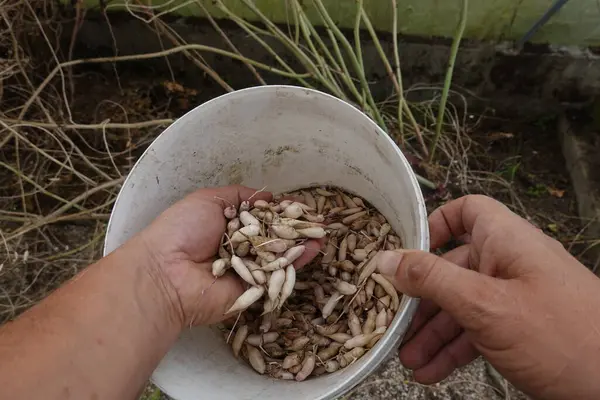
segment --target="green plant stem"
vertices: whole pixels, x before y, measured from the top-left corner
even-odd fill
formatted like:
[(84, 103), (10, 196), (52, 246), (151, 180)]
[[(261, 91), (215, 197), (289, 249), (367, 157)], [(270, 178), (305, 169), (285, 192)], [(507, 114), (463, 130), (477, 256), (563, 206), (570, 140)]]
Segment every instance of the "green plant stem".
[(430, 148), (429, 162), (432, 162), (434, 158), (436, 149), (441, 135), (442, 126), (445, 114), (446, 105), (452, 81), (454, 68), (459, 48), (465, 29), (468, 15), (468, 0), (461, 0), (462, 4), (460, 19), (453, 40), (451, 48), (451, 52), (449, 60), (449, 64), (447, 70), (441, 99), (437, 117), (435, 135)]
[[(360, 34), (361, 20), (361, 16), (363, 8), (363, 0), (357, 0), (357, 8), (355, 21), (354, 32), (354, 39), (355, 43), (356, 53), (360, 67), (364, 70), (364, 64), (362, 54), (362, 50)], [(362, 91), (362, 99), (363, 103), (366, 103), (366, 94), (364, 88)]]
[(313, 0), (325, 22), (339, 40), (347, 53), (359, 78), (363, 89), (367, 95), (367, 99), (374, 119), (383, 129), (387, 131), (384, 120), (383, 119), (372, 96), (364, 71), (359, 64), (357, 57), (350, 43), (333, 21), (328, 13), (321, 0)]
[(404, 97), (403, 88), (403, 84), (401, 72), (399, 52), (398, 41), (398, 11), (397, 0), (392, 0), (393, 24), (392, 31), (393, 39), (393, 43), (394, 59), (396, 71), (396, 78), (398, 82), (399, 87), (398, 100), (399, 101), (398, 108), (398, 127), (399, 127), (401, 143), (403, 143), (405, 138), (404, 135), (403, 110)]

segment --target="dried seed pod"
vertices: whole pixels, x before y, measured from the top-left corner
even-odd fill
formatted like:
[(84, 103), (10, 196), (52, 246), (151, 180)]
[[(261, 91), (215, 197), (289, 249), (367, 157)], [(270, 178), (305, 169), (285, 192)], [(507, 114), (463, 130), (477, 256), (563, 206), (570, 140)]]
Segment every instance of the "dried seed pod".
[(285, 280), (280, 293), (280, 299), (277, 307), (280, 309), (288, 298), (292, 294), (295, 283), (296, 275), (296, 271), (293, 265), (288, 265), (285, 270)]
[[(319, 227), (324, 227), (321, 223), (289, 218), (278, 218), (275, 224), (278, 225), (289, 226), (295, 229), (303, 229)], [(310, 214), (304, 214), (305, 217)]]
[(303, 210), (299, 203), (294, 202), (283, 210), (283, 216), (290, 218), (296, 219), (303, 215)]
[(317, 283), (316, 283), (314, 284), (313, 285), (313, 289), (315, 301), (317, 305), (325, 304), (327, 301), (323, 287)]
[(278, 269), (272, 273), (268, 283), (268, 295), (270, 300), (276, 304), (277, 304), (277, 298), (281, 291), (283, 285), (285, 281), (286, 274), (284, 270)]
[(294, 378), (294, 374), (290, 372), (279, 369), (271, 375), (272, 377), (276, 379), (289, 380), (293, 380)]
[(394, 312), (391, 309), (387, 309), (387, 325), (390, 326), (395, 316)]
[(267, 262), (272, 262), (276, 260), (277, 259), (276, 255), (271, 252), (259, 250), (257, 249), (256, 251), (257, 257)]
[(391, 297), (388, 295), (385, 296), (380, 298), (379, 298), (376, 304), (377, 310), (380, 311), (383, 309), (387, 310), (389, 308), (391, 301)]
[(347, 247), (348, 251), (352, 253), (356, 249), (357, 239), (355, 234), (352, 233), (347, 236)]
[[(327, 316), (326, 323), (332, 324), (339, 320), (339, 314), (335, 312), (333, 312), (328, 318)], [(342, 308), (340, 307), (344, 306), (340, 303), (338, 303), (338, 308)]]
[(317, 208), (317, 204), (315, 199), (311, 192), (309, 191), (302, 191), (302, 193), (304, 197), (304, 203), (311, 208), (315, 209)]
[(233, 255), (231, 259), (231, 264), (233, 268), (240, 277), (247, 282), (252, 285), (257, 285), (251, 273), (244, 263), (240, 257)]
[(286, 356), (283, 361), (282, 366), (284, 369), (288, 369), (297, 365), (301, 364), (302, 360), (302, 356), (300, 352), (296, 352)]
[(251, 237), (260, 235), (260, 226), (254, 225), (249, 225), (244, 227), (233, 233), (230, 240), (231, 245), (235, 245), (247, 241)]
[(379, 231), (379, 239), (383, 239), (384, 238), (390, 233), (391, 229), (391, 225), (388, 223), (383, 223)]
[(327, 215), (330, 217), (334, 216), (342, 211), (346, 210), (346, 207), (337, 207), (330, 209)]
[(328, 268), (328, 272), (330, 276), (334, 277), (336, 276), (338, 271), (336, 267), (333, 265), (329, 265)]
[(349, 272), (343, 271), (340, 273), (340, 277), (343, 281), (348, 282), (350, 282), (352, 278), (352, 276)]
[(375, 323), (376, 329), (383, 327), (386, 328), (387, 326), (387, 310), (383, 309), (377, 314)]
[(344, 204), (342, 197), (339, 193), (337, 193), (334, 198), (333, 201), (335, 201), (335, 205), (339, 207), (339, 206), (343, 206)]
[(315, 367), (315, 363), (316, 361), (315, 356), (312, 352), (308, 352), (305, 357), (302, 363), (302, 368), (297, 374), (295, 379), (299, 382), (305, 380), (309, 376), (310, 376), (313, 371)]
[(376, 256), (372, 256), (369, 260), (363, 267), (360, 271), (360, 273), (357, 282), (360, 286), (364, 283), (366, 279), (370, 277), (374, 279), (375, 280), (372, 275), (376, 271), (377, 267), (377, 263), (375, 261)]
[(382, 334), (378, 334), (373, 336), (371, 340), (367, 345), (366, 348), (369, 349), (373, 348), (381, 338), (382, 336), (383, 338), (383, 332)]
[(368, 278), (366, 283), (365, 285), (365, 289), (366, 297), (367, 301), (371, 299), (373, 295), (376, 284), (377, 283), (370, 278)]
[(361, 307), (365, 305), (367, 301), (366, 300), (366, 293), (363, 288), (362, 290), (361, 288), (355, 298), (356, 305), (361, 306)]
[(338, 361), (340, 365), (340, 367), (345, 368), (356, 360), (363, 356), (366, 351), (364, 348), (358, 347), (354, 348), (348, 352), (338, 356)]
[(361, 198), (357, 197), (353, 197), (352, 200), (358, 207), (366, 208), (366, 206), (364, 202)]
[(249, 241), (245, 241), (245, 242), (240, 243), (235, 250), (235, 254), (240, 257), (244, 257), (248, 255), (250, 248), (250, 243)]
[(285, 253), (283, 257), (287, 259), (290, 263), (294, 263), (304, 252), (306, 248), (305, 246), (301, 245), (300, 245), (288, 249)]
[(346, 225), (352, 224), (355, 221), (363, 217), (367, 214), (367, 211), (360, 211), (350, 215), (349, 215), (342, 220), (342, 223)]
[(267, 343), (273, 343), (278, 339), (279, 335), (277, 332), (270, 332), (262, 334), (255, 334), (249, 335), (246, 339), (247, 343), (253, 346), (259, 347)]
[(240, 220), (244, 226), (254, 225), (259, 226), (261, 225), (259, 220), (247, 211), (241, 211), (239, 216)]
[(278, 258), (274, 261), (267, 263), (263, 266), (262, 265), (261, 269), (266, 272), (271, 272), (280, 270), (290, 264), (289, 260), (283, 257), (279, 257), (281, 258)]
[(328, 316), (332, 313), (340, 299), (343, 298), (343, 294), (342, 296), (339, 292), (334, 292), (330, 297), (323, 308), (322, 313), (324, 318), (327, 319)]
[(274, 321), (274, 325), (273, 327), (274, 329), (289, 328), (292, 324), (292, 319), (288, 318), (278, 318)]
[(266, 210), (270, 209), (270, 205), (267, 201), (263, 200), (256, 200), (253, 205), (254, 208), (257, 208), (261, 210)]
[(352, 308), (350, 308), (348, 314), (348, 326), (350, 330), (352, 336), (354, 337), (359, 335), (362, 334), (362, 329), (359, 318), (358, 317)]
[(342, 343), (335, 342), (331, 342), (328, 347), (325, 348), (318, 351), (317, 355), (318, 359), (322, 361), (326, 361), (334, 357), (338, 354), (340, 349), (344, 346), (343, 345)]
[(264, 374), (266, 369), (266, 365), (261, 351), (250, 345), (246, 343), (246, 348), (248, 355), (248, 359), (252, 367), (256, 371), (260, 374)]
[(237, 211), (233, 206), (229, 206), (224, 209), (224, 216), (228, 219), (230, 220), (237, 217)]
[(286, 240), (277, 238), (278, 239), (269, 238), (261, 236), (257, 236), (253, 237), (250, 237), (249, 240), (252, 245), (253, 246), (258, 249), (259, 248), (264, 251), (272, 252), (276, 253), (285, 252), (288, 248), (288, 244)]
[(219, 258), (223, 258), (229, 260), (231, 257), (231, 255), (224, 247), (220, 246), (218, 250), (218, 252)]
[(232, 343), (232, 347), (234, 355), (237, 359), (239, 357), (239, 353), (241, 349), (243, 344), (247, 337), (249, 333), (249, 327), (246, 325), (242, 325), (237, 331), (233, 339)]
[(336, 265), (337, 268), (349, 273), (353, 272), (356, 268), (356, 266), (353, 262), (349, 260), (345, 260), (337, 264)]
[(264, 333), (268, 332), (271, 328), (273, 324), (274, 315), (272, 312), (268, 312), (263, 314), (261, 324), (258, 329)]
[(289, 372), (295, 375), (295, 374), (299, 373), (302, 368), (302, 364), (298, 364), (298, 365), (292, 367), (288, 369)]
[(362, 330), (363, 334), (368, 334), (372, 333), (375, 329), (375, 327), (377, 312), (375, 308), (373, 308), (368, 311), (366, 320), (365, 321), (363, 325)]
[(325, 251), (325, 253), (321, 261), (322, 266), (323, 265), (327, 265), (331, 263), (334, 259), (337, 251), (336, 249), (337, 241), (335, 238), (330, 238), (329, 242), (327, 244)]
[(384, 289), (379, 285), (375, 285), (374, 293), (375, 297), (380, 298), (386, 296), (386, 293)]
[(266, 283), (267, 281), (267, 277), (265, 272), (259, 269), (257, 270), (255, 270), (251, 271), (252, 276), (258, 285), (262, 285)]
[(244, 211), (248, 211), (250, 208), (250, 202), (247, 200), (240, 202), (240, 204), (239, 209), (240, 213)]
[(398, 247), (401, 246), (401, 242), (400, 238), (394, 235), (388, 235), (387, 238), (388, 242), (392, 243), (398, 246)]
[(315, 318), (310, 321), (311, 325), (322, 325), (326, 323), (325, 319), (321, 317), (316, 317), (318, 318)]
[(374, 273), (370, 276), (374, 281), (380, 285), (391, 298), (391, 303), (390, 307), (393, 311), (397, 311), (399, 307), (399, 297), (398, 293), (392, 283), (387, 280), (384, 276), (379, 274)]
[(317, 194), (318, 194), (325, 197), (332, 197), (336, 195), (335, 193), (331, 192), (321, 188), (316, 188), (315, 190)]
[(253, 286), (241, 295), (234, 303), (231, 307), (225, 314), (229, 314), (235, 312), (243, 311), (263, 296), (265, 289), (261, 286)]
[(231, 236), (234, 232), (239, 230), (241, 227), (241, 223), (238, 217), (233, 219), (231, 219), (227, 224), (227, 228), (228, 236)]
[(367, 255), (367, 252), (363, 249), (356, 249), (352, 255), (352, 258), (356, 261), (360, 262), (366, 259)]
[(330, 373), (337, 372), (335, 371), (339, 370), (340, 366), (339, 362), (336, 360), (328, 360), (324, 365), (326, 371)]
[(344, 344), (346, 342), (352, 338), (351, 334), (343, 333), (338, 332), (328, 336), (330, 338), (336, 342)]
[(277, 237), (285, 239), (296, 239), (300, 237), (300, 234), (292, 227), (287, 225), (277, 224), (273, 224), (270, 228), (271, 230)]
[(332, 223), (326, 226), (327, 229), (332, 230), (339, 230), (347, 227), (343, 224), (338, 222), (336, 223)]
[(340, 329), (344, 327), (344, 324), (340, 323), (337, 323), (333, 324), (324, 326), (322, 325), (315, 326), (315, 331), (319, 334), (323, 336), (328, 336), (338, 332)]
[(324, 208), (327, 198), (323, 196), (319, 196), (317, 200), (317, 213), (322, 215)]
[(354, 231), (359, 231), (365, 227), (368, 223), (368, 220), (366, 219), (361, 219), (354, 221), (350, 226), (350, 228)]
[(345, 237), (340, 244), (339, 250), (338, 253), (338, 261), (342, 262), (346, 260), (347, 250), (347, 237)]
[(311, 375), (317, 377), (327, 373), (327, 372), (324, 366), (322, 365), (320, 366), (315, 367)]
[(375, 250), (379, 247), (379, 243), (377, 242), (373, 242), (371, 243), (370, 243), (364, 247), (364, 251), (368, 254)]
[(319, 223), (319, 224), (325, 221), (325, 217), (321, 214), (315, 215), (310, 214), (306, 213), (308, 214), (304, 214), (304, 218), (310, 222), (315, 223)]
[(308, 337), (310, 338), (310, 342), (315, 345), (319, 347), (324, 347), (328, 346), (331, 342), (331, 339), (328, 339), (328, 338), (318, 334), (309, 332)]
[(214, 277), (218, 277), (222, 276), (226, 272), (227, 268), (230, 264), (230, 260), (228, 259), (221, 258), (216, 260), (212, 263), (212, 273)]
[(314, 314), (317, 312), (317, 308), (314, 306), (310, 304), (303, 304), (298, 310), (305, 314)]
[[(354, 215), (361, 212), (363, 212), (365, 213), (360, 215), (356, 218), (359, 218), (365, 215), (367, 213), (363, 209), (359, 207), (354, 207), (356, 208), (350, 208), (340, 212), (339, 214), (342, 216), (349, 216)], [(342, 222), (346, 224), (347, 224), (352, 222), (353, 220), (345, 222)]]
[(333, 283), (333, 287), (340, 293), (344, 295), (353, 295), (357, 292), (357, 287), (354, 285), (343, 281), (338, 279), (336, 279)]
[(312, 228), (298, 229), (297, 228), (297, 232), (301, 237), (308, 238), (319, 239), (325, 237), (326, 233), (324, 229), (321, 227), (310, 227)]
[(299, 351), (303, 349), (310, 341), (310, 339), (306, 336), (302, 336), (293, 340), (293, 341), (290, 347), (289, 345), (289, 350), (294, 351)]

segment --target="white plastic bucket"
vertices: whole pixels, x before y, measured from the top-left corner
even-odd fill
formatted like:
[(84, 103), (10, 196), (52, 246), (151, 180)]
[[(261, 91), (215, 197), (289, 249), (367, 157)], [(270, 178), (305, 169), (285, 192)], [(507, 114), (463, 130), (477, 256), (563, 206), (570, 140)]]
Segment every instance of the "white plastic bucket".
[[(348, 103), (318, 91), (288, 86), (263, 86), (233, 92), (204, 103), (177, 120), (155, 140), (133, 168), (122, 188), (113, 210), (107, 232), (104, 253), (108, 254), (145, 227), (166, 208), (197, 188), (237, 184), (279, 192), (315, 185), (335, 185), (362, 196), (383, 213), (401, 238), (406, 248), (429, 250), (429, 237), (425, 205), (416, 178), (402, 153), (385, 132), (366, 116)], [(405, 332), (418, 304), (417, 299), (406, 299), (387, 333), (377, 345), (356, 363), (336, 373), (302, 382), (276, 380), (257, 374), (242, 361), (235, 359), (220, 333), (208, 326), (186, 330), (155, 371), (152, 379), (165, 393), (178, 400), (214, 399), (223, 400), (282, 400), (332, 399), (344, 394), (375, 370), (397, 346)]]

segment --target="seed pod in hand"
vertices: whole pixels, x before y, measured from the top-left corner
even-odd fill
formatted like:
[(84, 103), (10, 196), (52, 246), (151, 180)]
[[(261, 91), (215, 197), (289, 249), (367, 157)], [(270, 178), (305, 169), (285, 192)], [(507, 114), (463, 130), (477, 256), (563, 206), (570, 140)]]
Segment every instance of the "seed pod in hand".
[(290, 354), (284, 358), (282, 365), (283, 369), (288, 369), (297, 365), (300, 365), (302, 361), (302, 357), (300, 353), (299, 352), (295, 352), (295, 353)]
[(275, 271), (280, 270), (290, 264), (289, 260), (283, 257), (281, 257), (276, 259), (276, 260), (265, 264), (261, 269), (266, 272), (271, 272)]
[(295, 379), (299, 382), (305, 380), (313, 371), (315, 367), (315, 356), (312, 352), (308, 352), (305, 357), (302, 363), (302, 368), (297, 374)]
[(288, 249), (285, 253), (283, 257), (287, 259), (290, 263), (294, 263), (304, 252), (306, 248), (305, 246), (301, 245), (300, 245)]
[(265, 251), (277, 253), (284, 252), (288, 249), (287, 242), (283, 239), (274, 239), (261, 236), (255, 236), (248, 239), (253, 246), (258, 249)]
[(249, 241), (245, 241), (245, 242), (240, 243), (235, 250), (235, 254), (240, 257), (244, 257), (248, 255), (250, 248), (250, 243)]
[(254, 225), (259, 226), (261, 225), (259, 220), (247, 211), (242, 211), (239, 216), (240, 220), (244, 226)]
[(231, 236), (234, 232), (238, 231), (241, 227), (241, 223), (239, 219), (240, 218), (235, 218), (231, 220), (230, 220), (227, 225), (228, 236)]
[(276, 255), (271, 252), (259, 250), (257, 248), (256, 253), (257, 257), (267, 262), (271, 262), (276, 260), (277, 259)]
[(233, 339), (232, 343), (232, 347), (234, 355), (237, 359), (239, 357), (239, 353), (243, 344), (247, 337), (249, 333), (249, 329), (247, 325), (242, 325), (237, 331)]
[(260, 226), (254, 225), (250, 225), (239, 229), (238, 231), (234, 232), (232, 236), (230, 241), (232, 245), (235, 245), (247, 241), (249, 237), (258, 236), (260, 233)]
[(270, 300), (277, 304), (277, 297), (279, 296), (282, 287), (285, 281), (286, 274), (284, 270), (280, 269), (272, 273), (268, 283), (268, 295)]
[(263, 200), (256, 200), (253, 205), (254, 208), (257, 208), (261, 210), (266, 210), (270, 209), (270, 205), (267, 201)]
[(322, 238), (326, 236), (326, 234), (325, 230), (321, 227), (311, 227), (313, 228), (297, 229), (297, 232), (301, 237), (308, 238), (318, 239)]
[(285, 225), (277, 224), (273, 223), (270, 228), (273, 234), (274, 234), (278, 237), (284, 239), (296, 239), (300, 237), (300, 235), (293, 227)]
[[(360, 271), (360, 273), (357, 281), (358, 285), (362, 285), (366, 280), (366, 279), (370, 277), (374, 279), (375, 280), (372, 275), (374, 275), (373, 274), (377, 268), (377, 263), (375, 262), (376, 256), (372, 256), (369, 260), (363, 267)], [(378, 283), (380, 282), (375, 281)]]
[(267, 277), (265, 272), (259, 269), (257, 270), (251, 271), (252, 276), (258, 285), (262, 285), (266, 283), (267, 281)]
[(222, 259), (224, 258), (216, 260), (212, 263), (212, 273), (214, 277), (221, 277), (226, 272), (227, 268), (230, 264), (230, 260), (228, 259)]
[(246, 344), (246, 348), (248, 355), (248, 359), (252, 367), (256, 371), (260, 374), (264, 374), (266, 369), (266, 364), (261, 351), (250, 345)]
[(374, 281), (383, 287), (386, 292), (391, 298), (391, 303), (390, 307), (393, 311), (397, 311), (399, 307), (399, 297), (398, 293), (392, 283), (387, 280), (384, 276), (379, 274), (374, 273), (370, 276)]
[(283, 210), (283, 215), (288, 218), (292, 218), (294, 219), (298, 218), (303, 215), (303, 210), (299, 203), (294, 202), (292, 204), (285, 208), (284, 212)]
[(241, 258), (235, 255), (232, 255), (231, 262), (232, 267), (241, 278), (250, 284), (256, 286), (257, 284), (254, 279), (251, 273), (248, 269), (244, 263)]
[(233, 206), (229, 206), (224, 209), (224, 216), (228, 219), (230, 220), (236, 217), (237, 216), (237, 212), (235, 208)]
[(262, 297), (264, 293), (265, 289), (261, 286), (253, 286), (241, 295), (234, 303), (231, 307), (225, 314), (242, 311), (246, 309), (251, 305)]
[(285, 280), (283, 285), (281, 289), (279, 302), (276, 308), (280, 309), (288, 298), (292, 294), (295, 283), (296, 275), (296, 271), (293, 265), (288, 265), (285, 270)]

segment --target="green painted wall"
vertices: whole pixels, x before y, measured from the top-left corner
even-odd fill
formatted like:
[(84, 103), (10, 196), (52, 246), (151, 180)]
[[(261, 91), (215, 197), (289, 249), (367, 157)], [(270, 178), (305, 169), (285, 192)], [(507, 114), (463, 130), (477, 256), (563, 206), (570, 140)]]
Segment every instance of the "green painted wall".
[[(550, 6), (554, 0), (470, 0), (469, 19), (465, 35), (470, 38), (486, 40), (519, 39)], [(532, 41), (571, 45), (600, 45), (600, 0), (570, 0), (554, 18), (536, 34)], [(460, 7), (460, 0), (397, 0), (399, 5), (399, 31), (409, 35), (451, 37), (455, 29)], [(182, 16), (201, 16), (202, 12), (195, 1), (202, 1), (215, 17), (223, 16), (212, 4), (212, 0), (143, 0), (150, 1), (161, 10), (176, 8), (175, 13)], [(364, 0), (364, 5), (374, 25), (380, 30), (391, 31), (392, 20), (391, 15), (392, 9), (391, 0)], [(352, 27), (355, 21), (356, 0), (322, 0), (336, 22), (345, 27)], [(255, 4), (269, 17), (275, 22), (284, 23), (288, 21), (287, 0), (255, 0)], [(256, 19), (255, 15), (239, 0), (224, 0), (225, 4), (239, 15), (251, 19)], [(307, 12), (315, 21), (320, 21), (311, 0), (301, 0)], [(123, 0), (110, 3), (109, 9), (119, 8)], [(99, 0), (85, 0), (90, 5), (96, 6)], [(135, 0), (126, 0), (131, 4), (135, 4)]]

